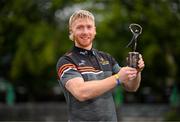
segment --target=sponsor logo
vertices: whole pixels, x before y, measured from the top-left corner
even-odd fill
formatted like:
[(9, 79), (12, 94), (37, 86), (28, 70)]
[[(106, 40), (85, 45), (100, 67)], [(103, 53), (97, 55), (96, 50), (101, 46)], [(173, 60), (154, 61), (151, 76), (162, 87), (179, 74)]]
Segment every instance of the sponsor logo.
[(103, 65), (105, 65), (109, 64), (109, 61), (106, 60), (101, 57), (100, 59), (100, 63)]

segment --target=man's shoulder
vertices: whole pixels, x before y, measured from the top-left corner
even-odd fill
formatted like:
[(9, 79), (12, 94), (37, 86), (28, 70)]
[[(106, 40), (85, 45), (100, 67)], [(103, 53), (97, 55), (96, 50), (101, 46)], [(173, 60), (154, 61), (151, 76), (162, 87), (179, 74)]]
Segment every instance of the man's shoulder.
[(57, 68), (62, 65), (65, 64), (72, 62), (70, 60), (71, 55), (72, 57), (72, 51), (69, 51), (67, 52), (60, 57), (57, 62), (56, 67)]

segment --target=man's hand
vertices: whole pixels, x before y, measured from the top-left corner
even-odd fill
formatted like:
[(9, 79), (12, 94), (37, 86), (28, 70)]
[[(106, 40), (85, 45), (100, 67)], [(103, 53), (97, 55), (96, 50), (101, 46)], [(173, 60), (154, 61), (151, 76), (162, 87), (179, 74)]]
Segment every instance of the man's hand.
[(140, 72), (144, 69), (145, 66), (144, 61), (141, 54), (139, 56), (138, 67), (137, 71)]
[(124, 82), (135, 79), (137, 76), (137, 70), (135, 68), (127, 67), (122, 67), (118, 73), (119, 76), (119, 80), (120, 78), (121, 82)]
[(134, 92), (137, 91), (137, 90), (139, 87), (141, 79), (141, 72), (144, 68), (145, 67), (143, 59), (141, 55), (140, 54), (138, 64), (138, 68), (136, 69), (137, 68), (127, 67), (122, 67), (118, 73), (117, 73), (119, 76), (119, 78), (121, 82), (122, 83), (124, 88), (128, 91)]
[(138, 69), (130, 67), (122, 67), (118, 73), (118, 74), (120, 78), (119, 78), (121, 81), (122, 82), (130, 81), (135, 79), (137, 76), (139, 71), (140, 73), (144, 68), (145, 66), (144, 61), (141, 54), (139, 56), (138, 67)]

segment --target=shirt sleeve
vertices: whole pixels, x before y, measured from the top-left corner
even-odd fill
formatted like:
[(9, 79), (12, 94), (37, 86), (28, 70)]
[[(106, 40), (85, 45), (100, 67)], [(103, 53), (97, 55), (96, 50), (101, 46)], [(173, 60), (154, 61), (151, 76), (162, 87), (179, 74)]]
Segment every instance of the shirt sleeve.
[(118, 73), (119, 72), (121, 68), (117, 62), (114, 58), (112, 58), (113, 62), (114, 62), (112, 66), (114, 67), (112, 69), (114, 74)]
[(58, 76), (58, 78), (63, 85), (64, 87), (66, 83), (66, 82), (71, 79), (77, 77), (82, 77), (82, 76), (78, 71), (75, 65), (69, 60), (65, 57), (61, 57), (63, 58), (60, 58), (58, 62), (56, 67)]
[(121, 68), (118, 63), (113, 57), (108, 54), (109, 57), (111, 62), (112, 67), (112, 71), (114, 75), (115, 74), (119, 72)]

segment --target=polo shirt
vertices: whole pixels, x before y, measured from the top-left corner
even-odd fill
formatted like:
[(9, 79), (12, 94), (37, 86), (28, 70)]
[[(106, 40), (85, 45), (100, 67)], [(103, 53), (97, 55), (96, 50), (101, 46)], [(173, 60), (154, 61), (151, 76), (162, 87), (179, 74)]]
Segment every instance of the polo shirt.
[(75, 46), (73, 48), (59, 59), (56, 67), (58, 75), (58, 80), (61, 87), (64, 93), (68, 107), (69, 122), (70, 121), (117, 121), (116, 111), (112, 94), (113, 90), (107, 92), (100, 96), (81, 102), (76, 99), (65, 87), (66, 82), (71, 79), (77, 77), (82, 77), (84, 80), (84, 82), (90, 82), (94, 80), (101, 80), (113, 75), (114, 74), (119, 72), (120, 68), (120, 67), (113, 57), (108, 54), (93, 48), (90, 50), (83, 49)]

